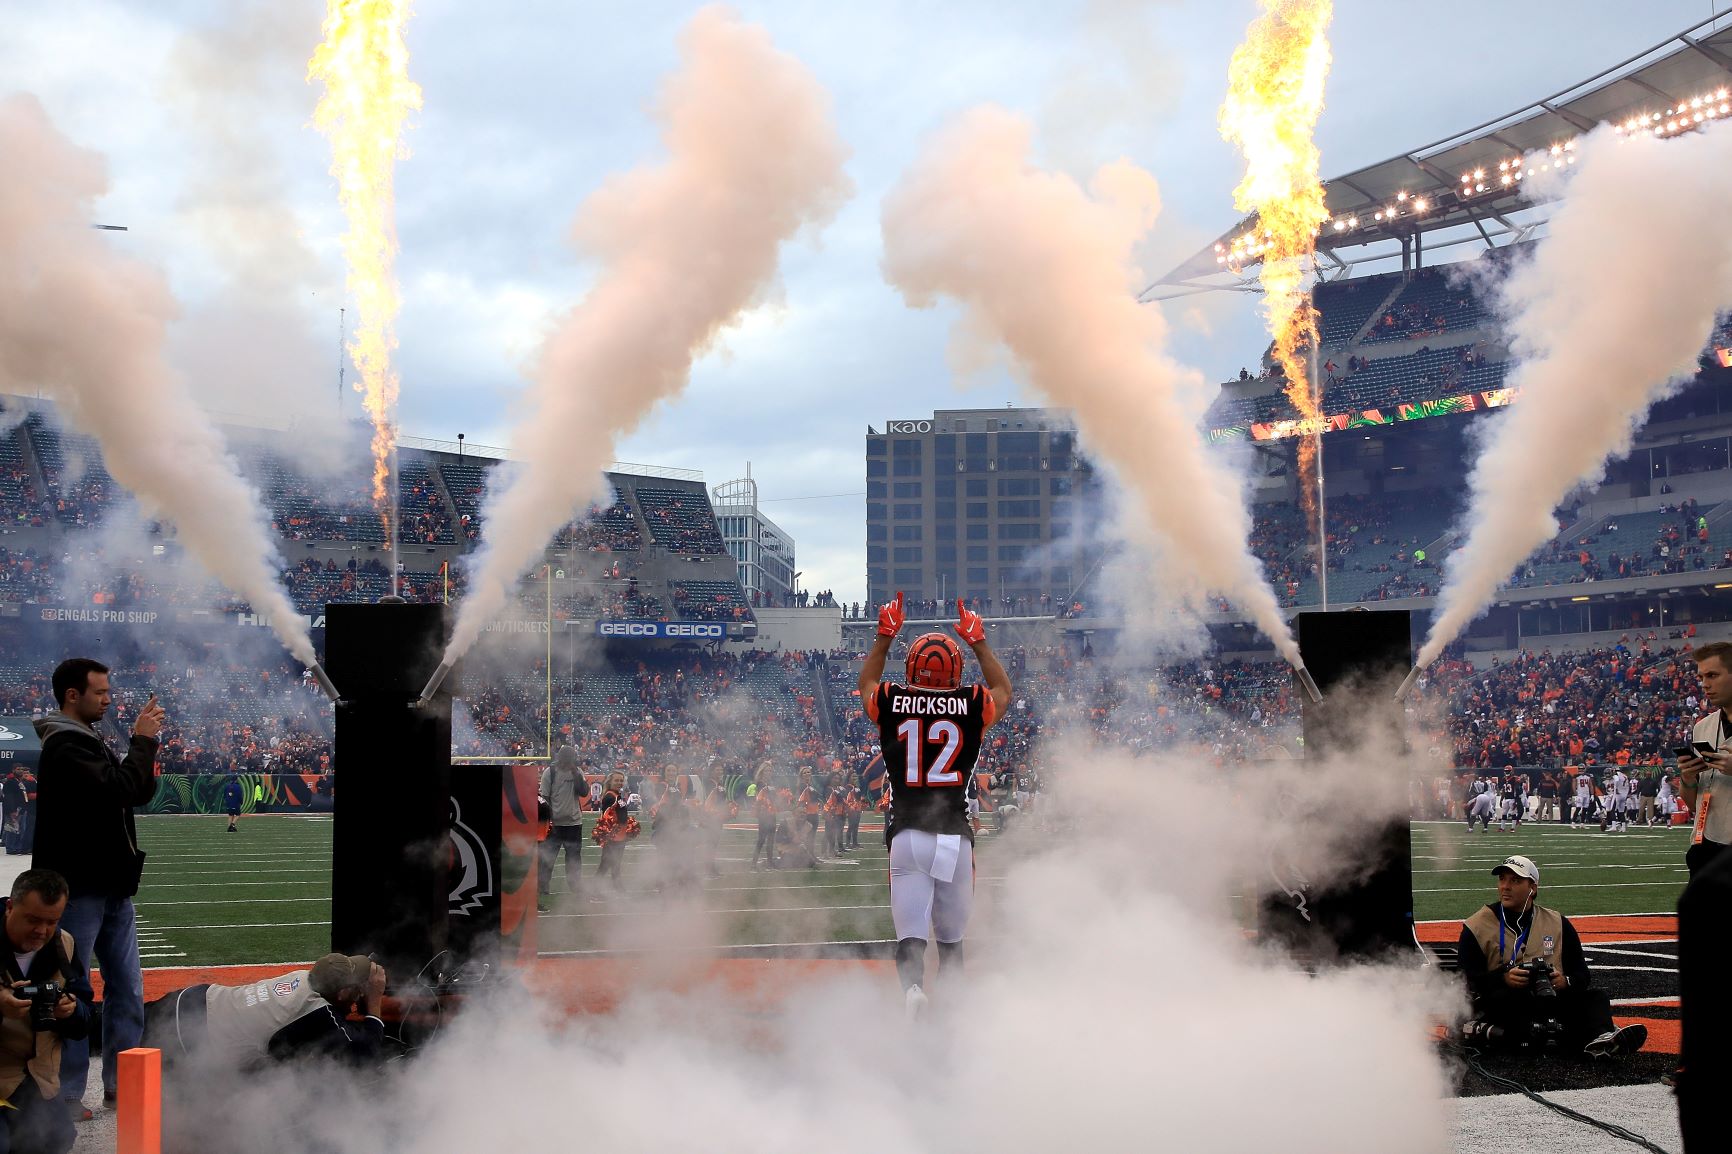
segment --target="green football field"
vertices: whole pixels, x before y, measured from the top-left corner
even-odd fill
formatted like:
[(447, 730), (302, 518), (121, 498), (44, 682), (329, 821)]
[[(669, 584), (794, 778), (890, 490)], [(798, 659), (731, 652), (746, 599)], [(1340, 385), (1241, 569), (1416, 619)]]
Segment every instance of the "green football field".
[[(243, 818), (241, 832), (229, 835), (221, 816), (141, 816), (139, 838), (149, 857), (138, 901), (142, 956), (147, 967), (306, 961), (328, 949), (331, 818), (275, 815)], [(702, 947), (719, 943), (776, 946), (887, 939), (891, 936), (885, 854), (880, 830), (862, 830), (860, 851), (814, 870), (755, 872), (748, 867), (756, 831), (743, 828), (725, 830), (717, 857), (721, 876), (704, 880), (700, 892), (678, 895), (654, 894), (658, 852), (645, 837), (627, 849), (623, 895), (607, 893), (594, 877), (595, 847), (585, 844), (582, 894), (565, 899), (562, 868), (555, 873), (553, 909), (539, 920), (541, 949), (547, 953), (609, 949)], [(1685, 830), (1634, 829), (1623, 834), (1527, 824), (1518, 833), (1468, 833), (1462, 823), (1417, 823), (1413, 835), (1416, 915), (1420, 920), (1459, 919), (1493, 896), (1490, 868), (1512, 852), (1530, 856), (1540, 865), (1546, 902), (1570, 915), (1668, 912), (1684, 884)], [(985, 837), (979, 846), (978, 897), (987, 917), (998, 880), (992, 838)]]

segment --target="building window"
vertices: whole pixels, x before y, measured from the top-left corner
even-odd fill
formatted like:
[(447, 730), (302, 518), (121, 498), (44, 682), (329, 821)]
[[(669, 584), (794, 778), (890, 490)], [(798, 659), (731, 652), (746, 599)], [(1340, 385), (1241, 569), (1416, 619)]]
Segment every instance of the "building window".
[(966, 559), (971, 562), (984, 562), (988, 560), (990, 551), (988, 546), (966, 546)]
[(956, 538), (956, 524), (952, 521), (951, 523), (937, 524), (934, 528), (934, 539), (941, 541), (949, 540), (953, 542)]
[(867, 537), (868, 541), (884, 541), (886, 538), (886, 526), (880, 523), (878, 524), (869, 524), (867, 527)]
[(888, 496), (887, 489), (887, 483), (883, 481), (869, 481), (867, 494), (870, 499), (883, 499)]
[(988, 437), (985, 433), (968, 434), (965, 438), (965, 453), (969, 456), (986, 455), (989, 451)]
[(917, 568), (899, 568), (892, 571), (893, 581), (897, 586), (918, 597), (918, 589), (922, 580), (922, 571)]
[(899, 541), (918, 541), (922, 539), (922, 526), (918, 524), (906, 525), (900, 524), (893, 527), (893, 539)]
[(886, 461), (879, 459), (869, 459), (867, 462), (867, 475), (869, 478), (874, 477), (883, 477), (887, 475)]
[(965, 482), (965, 495), (969, 497), (987, 497), (989, 482), (983, 478), (978, 480), (969, 480)]
[(1066, 540), (1071, 535), (1072, 527), (1068, 521), (1060, 522), (1055, 521), (1050, 523), (1049, 537), (1052, 541), (1059, 542)]
[(900, 546), (893, 549), (893, 560), (898, 563), (919, 563), (923, 561), (923, 546)]
[(933, 437), (932, 442), (935, 454), (943, 456), (954, 456), (956, 451), (956, 437), (952, 434), (941, 434)]
[(923, 472), (921, 459), (917, 457), (899, 457), (893, 463), (893, 476), (920, 476)]
[(1000, 454), (1015, 454), (1038, 455), (1040, 434), (1032, 432), (1001, 432), (998, 437), (997, 448)]
[(893, 508), (893, 520), (920, 520), (923, 514), (922, 506), (918, 504), (895, 504)]
[(1068, 496), (1072, 491), (1072, 481), (1070, 477), (1050, 477), (1048, 491), (1051, 496)]
[(988, 516), (988, 506), (986, 502), (970, 502), (965, 504), (965, 516), (970, 519), (980, 519)]
[(999, 546), (998, 551), (998, 558), (1000, 562), (1018, 563), (1023, 560), (1026, 549), (1022, 546)]
[(967, 429), (967, 421), (964, 419), (956, 419), (954, 422), (954, 428), (957, 433), (966, 433)]
[(984, 523), (972, 523), (967, 525), (966, 538), (970, 540), (983, 540), (988, 539), (990, 526)]
[(935, 548), (935, 558), (937, 562), (953, 564), (957, 561), (957, 551), (955, 545), (940, 545)]
[(1012, 517), (1035, 518), (1040, 516), (1040, 502), (1036, 500), (1018, 500), (1004, 501), (997, 502), (999, 518)]
[(917, 499), (922, 497), (922, 482), (898, 482), (894, 484), (894, 496), (898, 499)]
[(1001, 523), (998, 527), (998, 539), (1003, 540), (1039, 540), (1041, 535), (1039, 523)]
[(1040, 492), (1039, 478), (1005, 478), (997, 481), (997, 495), (1001, 497), (1025, 497), (1038, 496)]
[(868, 559), (869, 563), (884, 563), (887, 559), (887, 547), (882, 545), (868, 545)]
[(867, 515), (868, 521), (881, 521), (886, 519), (887, 514), (885, 505), (881, 503), (869, 503), (867, 507)]
[(937, 501), (934, 507), (935, 517), (940, 520), (955, 520), (957, 513), (957, 505), (955, 501)]
[(954, 477), (942, 477), (934, 481), (934, 495), (939, 498), (954, 498), (956, 494), (956, 483)]
[(869, 457), (886, 455), (886, 442), (884, 438), (880, 437), (873, 437), (868, 439), (867, 444), (867, 454)]
[(985, 568), (969, 568), (967, 571), (967, 579), (971, 584), (978, 585), (982, 585), (988, 581), (988, 570)]
[(917, 439), (899, 439), (894, 442), (892, 455), (897, 457), (912, 456), (920, 456), (922, 449), (922, 442)]

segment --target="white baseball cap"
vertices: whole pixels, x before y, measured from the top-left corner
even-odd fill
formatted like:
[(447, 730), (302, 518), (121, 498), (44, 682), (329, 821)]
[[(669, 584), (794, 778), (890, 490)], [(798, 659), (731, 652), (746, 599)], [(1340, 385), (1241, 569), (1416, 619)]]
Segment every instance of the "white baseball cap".
[(1527, 857), (1519, 855), (1513, 855), (1508, 857), (1491, 871), (1494, 876), (1505, 869), (1538, 885), (1540, 880), (1538, 867)]

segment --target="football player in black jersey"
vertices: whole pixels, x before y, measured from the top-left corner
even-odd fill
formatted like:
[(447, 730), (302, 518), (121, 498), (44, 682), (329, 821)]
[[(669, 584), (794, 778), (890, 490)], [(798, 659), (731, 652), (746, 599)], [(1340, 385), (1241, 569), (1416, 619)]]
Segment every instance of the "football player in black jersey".
[(940, 974), (954, 975), (962, 965), (962, 941), (973, 902), (973, 833), (968, 804), (974, 793), (974, 770), (984, 731), (1007, 709), (1013, 695), (1008, 675), (986, 641), (982, 619), (958, 600), (959, 620), (954, 630), (973, 649), (986, 683), (963, 685), (964, 659), (960, 646), (944, 632), (924, 633), (908, 646), (904, 683), (882, 680), (890, 647), (905, 622), (901, 593), (879, 612), (878, 636), (862, 667), (858, 686), (866, 715), (878, 724), (890, 802), (885, 828), (890, 852), (891, 907), (898, 940), (896, 958), (909, 1018), (919, 1018), (925, 1006), (924, 959), (928, 936), (937, 938)]

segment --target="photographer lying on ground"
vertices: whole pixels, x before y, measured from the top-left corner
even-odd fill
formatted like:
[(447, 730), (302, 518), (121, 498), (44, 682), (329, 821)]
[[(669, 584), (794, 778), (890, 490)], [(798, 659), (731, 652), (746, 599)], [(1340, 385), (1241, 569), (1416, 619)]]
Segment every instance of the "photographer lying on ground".
[[(383, 1024), (379, 1016), (386, 982), (385, 969), (367, 958), (330, 953), (310, 967), (242, 986), (203, 984), (172, 992), (146, 1006), (145, 1045), (161, 1049), (166, 1061), (194, 1056), (217, 1057), (243, 1069), (264, 1064), (268, 1059), (284, 1061), (308, 1057), (330, 1057), (365, 1064), (382, 1058)], [(350, 1008), (360, 1002), (365, 1015), (357, 1021), (349, 1021)]]
[(1508, 857), (1492, 871), (1498, 882), (1498, 898), (1465, 920), (1457, 945), (1460, 968), (1469, 985), (1475, 1019), (1462, 1030), (1468, 1041), (1506, 1047), (1555, 1044), (1568, 1049), (1579, 1048), (1592, 1057), (1626, 1055), (1640, 1048), (1648, 1033), (1641, 1024), (1617, 1028), (1612, 1021), (1609, 994), (1593, 988), (1578, 934), (1566, 917), (1536, 902), (1540, 871), (1530, 859), (1519, 855)]

